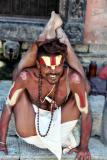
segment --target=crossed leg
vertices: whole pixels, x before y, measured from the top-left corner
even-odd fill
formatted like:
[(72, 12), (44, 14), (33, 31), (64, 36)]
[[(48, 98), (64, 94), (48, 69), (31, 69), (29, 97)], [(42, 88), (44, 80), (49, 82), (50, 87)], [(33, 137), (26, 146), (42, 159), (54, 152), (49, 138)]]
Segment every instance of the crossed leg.
[[(15, 118), (15, 120), (16, 130), (19, 135), (19, 136), (23, 137), (23, 138), (32, 136), (37, 135), (35, 124), (35, 119), (36, 113), (35, 113), (31, 103), (29, 100), (29, 99), (25, 92), (24, 92), (20, 98), (18, 102), (15, 106), (13, 110)], [(70, 98), (65, 105), (65, 106), (62, 107), (61, 114), (61, 123), (78, 119), (80, 115), (80, 113), (77, 107), (75, 107), (75, 105), (71, 98)]]
[(13, 110), (15, 119), (16, 130), (19, 135), (19, 136), (23, 137), (27, 137), (36, 135), (35, 120), (35, 115), (31, 102), (30, 102), (28, 97), (26, 93), (24, 92), (20, 97), (16, 105), (15, 105)]

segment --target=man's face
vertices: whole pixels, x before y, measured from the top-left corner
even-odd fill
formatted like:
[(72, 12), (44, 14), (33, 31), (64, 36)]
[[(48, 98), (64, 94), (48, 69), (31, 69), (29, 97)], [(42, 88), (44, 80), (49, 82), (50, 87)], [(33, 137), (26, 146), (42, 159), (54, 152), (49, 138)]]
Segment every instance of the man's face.
[(54, 84), (58, 82), (59, 79), (63, 73), (63, 70), (64, 60), (62, 55), (52, 55), (50, 56), (41, 56), (39, 59), (39, 63), (41, 70), (42, 77), (46, 79), (50, 84)]

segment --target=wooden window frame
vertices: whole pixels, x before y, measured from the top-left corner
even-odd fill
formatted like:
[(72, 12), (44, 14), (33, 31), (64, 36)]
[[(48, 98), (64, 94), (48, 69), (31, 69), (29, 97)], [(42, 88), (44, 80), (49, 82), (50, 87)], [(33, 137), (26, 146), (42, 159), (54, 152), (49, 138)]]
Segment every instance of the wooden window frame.
[[(43, 23), (41, 22), (45, 23), (46, 22), (48, 18), (44, 19), (46, 18), (42, 19), (44, 18), (40, 18), (36, 17), (38, 18), (34, 17), (36, 18), (29, 17), (31, 18), (26, 17), (22, 16), (24, 17), (20, 17), (16, 16), (18, 17), (12, 16), (2, 16), (1, 14), (0, 18), (0, 22), (12, 22), (27, 23), (40, 23), (38, 22)], [(59, 0), (59, 13), (61, 17), (65, 20), (67, 20), (67, 14), (68, 16), (67, 10), (68, 4), (68, 0)]]

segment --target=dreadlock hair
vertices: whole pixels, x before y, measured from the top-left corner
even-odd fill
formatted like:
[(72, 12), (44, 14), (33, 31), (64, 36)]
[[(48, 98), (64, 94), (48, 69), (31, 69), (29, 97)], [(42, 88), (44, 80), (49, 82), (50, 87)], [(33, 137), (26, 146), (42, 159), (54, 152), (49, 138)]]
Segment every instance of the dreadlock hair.
[(60, 55), (60, 54), (64, 57), (66, 58), (67, 50), (67, 46), (63, 43), (60, 42), (58, 38), (54, 38), (56, 39), (46, 40), (44, 41), (46, 42), (41, 43), (43, 44), (39, 46), (37, 55), (37, 59), (39, 59), (39, 57), (43, 55), (50, 56), (52, 54), (56, 55)]

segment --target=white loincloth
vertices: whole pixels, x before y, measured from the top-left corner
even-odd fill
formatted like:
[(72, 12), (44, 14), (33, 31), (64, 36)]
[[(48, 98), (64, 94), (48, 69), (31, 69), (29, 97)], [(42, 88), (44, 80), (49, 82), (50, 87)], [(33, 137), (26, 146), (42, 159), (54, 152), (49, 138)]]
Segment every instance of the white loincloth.
[[(18, 134), (18, 136), (28, 143), (31, 144), (32, 144), (40, 148), (46, 148), (50, 150), (53, 154), (55, 154), (58, 159), (59, 160), (61, 160), (62, 151), (62, 147), (65, 147), (64, 152), (67, 152), (68, 150), (73, 148), (77, 146), (76, 140), (75, 139), (72, 133), (72, 130), (75, 126), (78, 120), (75, 120), (67, 122), (61, 124), (61, 107), (60, 107), (54, 111), (54, 114), (52, 123), (49, 131), (47, 136), (45, 137), (41, 137), (38, 132), (37, 127), (37, 115), (35, 118), (35, 122), (36, 130), (38, 135), (24, 138), (19, 136)], [(51, 115), (50, 111), (45, 111), (47, 110), (40, 109), (39, 123), (40, 131), (43, 134), (45, 134), (47, 130), (49, 122), (50, 122)], [(37, 114), (37, 106), (35, 105), (33, 105), (34, 110)]]

